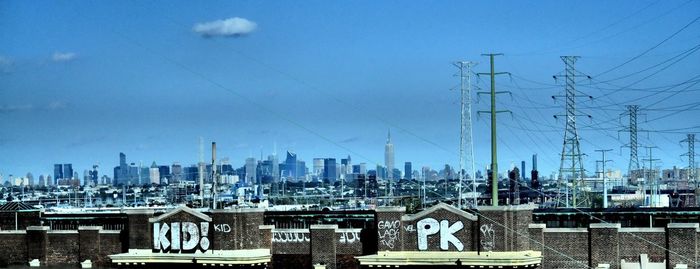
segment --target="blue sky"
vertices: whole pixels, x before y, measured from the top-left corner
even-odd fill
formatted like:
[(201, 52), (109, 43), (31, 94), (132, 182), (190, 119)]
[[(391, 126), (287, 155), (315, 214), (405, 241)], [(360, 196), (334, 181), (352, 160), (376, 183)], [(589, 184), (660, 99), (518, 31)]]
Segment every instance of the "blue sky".
[[(595, 171), (596, 149), (611, 148), (612, 167), (627, 170), (629, 151), (619, 146), (629, 141), (625, 133), (618, 133), (627, 120), (620, 116), (626, 104), (638, 104), (643, 109), (638, 128), (665, 132), (639, 133), (640, 144), (659, 146), (654, 153), (664, 167), (688, 165), (679, 155), (687, 150), (678, 143), (700, 123), (695, 102), (700, 102), (699, 85), (693, 84), (700, 70), (698, 53), (680, 54), (700, 44), (700, 21), (674, 34), (700, 15), (700, 1), (482, 1), (478, 2), (456, 1), (209, 1), (205, 3), (178, 1), (1, 1), (0, 6), (0, 110), (0, 174), (52, 174), (52, 163), (72, 163), (79, 172), (97, 162), (108, 176), (118, 161), (118, 152), (125, 152), (129, 161), (164, 164), (197, 162), (199, 137), (218, 143), (220, 155), (238, 166), (249, 156), (269, 155), (276, 143), (278, 155), (292, 149), (309, 164), (314, 157), (353, 157), (353, 162), (382, 163), (387, 130), (391, 128), (397, 164), (412, 160), (414, 167), (458, 165), (459, 121), (459, 91), (452, 90), (458, 83), (451, 61), (464, 60), (478, 61), (475, 72), (488, 72), (488, 61), (481, 53), (498, 52), (506, 54), (496, 58), (496, 70), (514, 74), (497, 79), (497, 89), (513, 91), (513, 97), (499, 96), (499, 109), (511, 109), (515, 115), (499, 115), (499, 163), (502, 170), (525, 159), (537, 152), (541, 172), (547, 175), (558, 168), (565, 123), (551, 116), (563, 112), (563, 99), (553, 103), (551, 96), (564, 92), (551, 77), (565, 68), (559, 55), (580, 55), (576, 69), (594, 78), (580, 80), (578, 90), (595, 98), (579, 104), (580, 111), (593, 117), (579, 119), (582, 152), (586, 153), (586, 170)], [(238, 17), (256, 25), (235, 36), (204, 35), (194, 30), (195, 25)], [(490, 160), (489, 116), (473, 116), (476, 167), (483, 168)], [(474, 103), (474, 110), (488, 110), (488, 101)], [(474, 85), (488, 89), (488, 79), (482, 77)], [(607, 73), (602, 73), (639, 56)], [(674, 88), (661, 86), (684, 83)]]

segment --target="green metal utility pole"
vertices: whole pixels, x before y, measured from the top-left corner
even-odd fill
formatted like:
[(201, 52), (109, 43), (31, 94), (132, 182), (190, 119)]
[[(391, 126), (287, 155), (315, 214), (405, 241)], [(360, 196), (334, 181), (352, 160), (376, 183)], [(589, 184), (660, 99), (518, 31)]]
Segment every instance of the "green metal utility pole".
[(512, 113), (510, 110), (502, 110), (500, 111), (496, 109), (496, 94), (507, 93), (511, 93), (508, 91), (503, 91), (497, 92), (495, 89), (495, 75), (511, 74), (507, 72), (495, 72), (494, 61), (494, 56), (504, 55), (502, 53), (495, 54), (482, 54), (482, 56), (489, 56), (490, 60), (490, 73), (479, 73), (476, 75), (490, 75), (491, 81), (491, 88), (490, 92), (480, 92), (477, 94), (490, 94), (491, 102), (491, 111), (478, 111), (479, 114), (484, 113), (490, 113), (491, 119), (491, 155), (492, 191), (492, 206), (498, 206), (498, 175), (497, 152), (497, 138), (496, 117), (497, 113), (507, 112)]

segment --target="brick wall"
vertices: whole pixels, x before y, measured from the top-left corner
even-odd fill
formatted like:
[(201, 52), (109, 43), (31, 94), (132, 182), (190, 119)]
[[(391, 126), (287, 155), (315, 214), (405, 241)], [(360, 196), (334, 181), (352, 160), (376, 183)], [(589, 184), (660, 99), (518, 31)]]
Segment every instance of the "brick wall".
[(569, 268), (584, 268), (588, 267), (588, 233), (587, 229), (563, 229), (544, 229), (543, 237), (545, 246), (543, 252), (543, 261), (542, 268), (560, 268), (564, 269)]
[(51, 265), (62, 264), (73, 264), (77, 265), (79, 262), (79, 235), (78, 231), (48, 231), (47, 255), (47, 259), (46, 263)]
[(327, 269), (336, 269), (336, 235), (337, 225), (310, 225), (311, 249), (311, 260), (313, 264), (325, 264)]
[(401, 218), (405, 213), (405, 207), (381, 207), (376, 209), (377, 235), (378, 252), (390, 250), (391, 251), (398, 251), (402, 250), (402, 242), (401, 240), (403, 236), (401, 233)]
[(29, 259), (27, 256), (27, 243), (26, 239), (27, 237), (25, 231), (0, 231), (0, 241), (3, 247), (0, 248), (0, 265), (9, 264), (14, 264), (25, 263), (29, 261)]

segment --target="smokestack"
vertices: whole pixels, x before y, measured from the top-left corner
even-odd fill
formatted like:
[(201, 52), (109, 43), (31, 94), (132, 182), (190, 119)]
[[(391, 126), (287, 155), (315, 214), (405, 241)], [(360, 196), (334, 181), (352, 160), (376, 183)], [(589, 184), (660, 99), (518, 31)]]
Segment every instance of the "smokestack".
[(212, 182), (213, 190), (212, 192), (213, 196), (212, 200), (213, 204), (213, 209), (216, 209), (216, 189), (217, 185), (216, 170), (216, 142), (212, 142)]

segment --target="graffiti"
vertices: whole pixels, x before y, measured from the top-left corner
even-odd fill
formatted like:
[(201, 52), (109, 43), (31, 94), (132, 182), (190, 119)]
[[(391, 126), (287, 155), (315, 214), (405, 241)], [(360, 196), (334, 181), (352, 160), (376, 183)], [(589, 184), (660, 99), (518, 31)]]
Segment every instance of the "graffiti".
[(309, 242), (310, 240), (309, 235), (308, 237), (308, 232), (273, 232), (272, 238), (272, 242), (285, 243), (290, 243)]
[(358, 232), (354, 231), (350, 232), (341, 232), (340, 234), (340, 238), (339, 242), (342, 243), (353, 243), (356, 241), (360, 242), (360, 238)]
[(398, 238), (399, 233), (400, 221), (396, 220), (394, 221), (379, 221), (378, 226), (378, 234), (380, 243), (389, 248), (393, 249)]
[(440, 241), (440, 250), (449, 250), (449, 245), (452, 244), (458, 251), (462, 251), (464, 248), (463, 244), (454, 234), (461, 230), (464, 226), (461, 220), (449, 225), (449, 220), (443, 220), (439, 222), (433, 218), (427, 218), (417, 221), (418, 250), (428, 250), (428, 236), (437, 234), (439, 231)]
[(406, 225), (408, 226), (404, 226), (404, 229), (405, 231), (410, 233), (415, 232), (415, 229), (413, 225)]
[(181, 251), (188, 252), (196, 250), (197, 246), (203, 252), (209, 249), (210, 243), (208, 236), (209, 234), (209, 222), (201, 222), (198, 227), (197, 223), (187, 222), (173, 222), (169, 225), (166, 223), (153, 223), (153, 248), (155, 251), (170, 252), (177, 252)]
[(495, 232), (494, 232), (492, 224), (483, 224), (480, 228), (481, 235), (481, 239), (480, 243), (483, 251), (492, 251), (494, 247), (495, 237)]
[(230, 233), (231, 232), (231, 228), (229, 224), (214, 224), (214, 228), (216, 232)]

